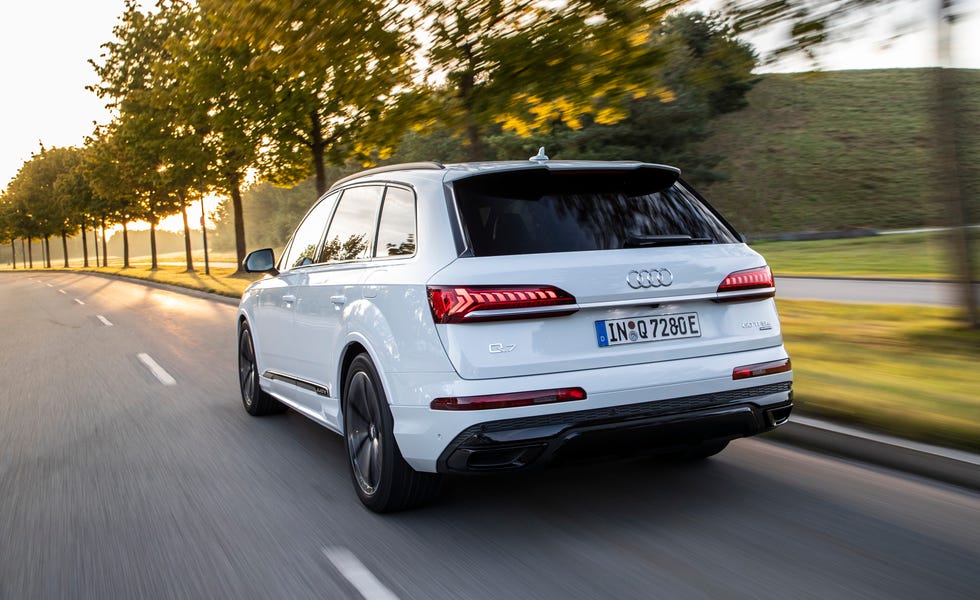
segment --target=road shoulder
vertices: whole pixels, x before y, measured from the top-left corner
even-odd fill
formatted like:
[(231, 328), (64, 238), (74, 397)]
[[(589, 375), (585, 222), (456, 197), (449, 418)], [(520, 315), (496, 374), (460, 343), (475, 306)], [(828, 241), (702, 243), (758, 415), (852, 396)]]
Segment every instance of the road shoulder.
[(768, 439), (804, 447), (836, 456), (854, 459), (915, 474), (975, 490), (980, 492), (980, 455), (907, 440), (901, 438), (868, 432), (860, 429), (803, 416), (794, 415), (790, 421), (767, 435)]

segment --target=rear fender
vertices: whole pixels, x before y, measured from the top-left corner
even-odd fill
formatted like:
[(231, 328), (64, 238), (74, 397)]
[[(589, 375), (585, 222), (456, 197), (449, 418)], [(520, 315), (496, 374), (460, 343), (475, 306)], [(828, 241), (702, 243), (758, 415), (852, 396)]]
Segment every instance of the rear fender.
[(418, 404), (417, 400), (410, 397), (412, 390), (393, 389), (390, 383), (387, 373), (439, 372), (456, 374), (435, 331), (430, 315), (420, 315), (428, 321), (420, 322), (419, 315), (400, 314), (401, 327), (395, 326), (370, 299), (360, 299), (346, 306), (343, 320), (346, 325), (343, 350), (338, 356), (337, 375), (338, 387), (341, 391), (346, 375), (344, 371), (345, 357), (355, 344), (364, 348), (377, 370), (386, 394), (389, 404)]

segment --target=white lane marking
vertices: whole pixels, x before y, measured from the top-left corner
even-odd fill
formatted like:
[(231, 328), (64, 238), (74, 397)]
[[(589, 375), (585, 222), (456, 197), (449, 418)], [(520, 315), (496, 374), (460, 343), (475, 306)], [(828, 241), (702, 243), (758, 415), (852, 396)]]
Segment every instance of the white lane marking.
[(111, 322), (105, 317), (101, 315), (97, 315), (97, 317), (104, 325), (108, 327), (112, 327), (113, 323)]
[(53, 287), (53, 285), (49, 283), (45, 284), (48, 286), (46, 287)]
[(81, 300), (76, 298), (75, 300), (74, 298), (74, 302), (78, 303), (80, 305), (85, 305), (85, 303)]
[(350, 550), (342, 547), (325, 547), (321, 550), (334, 566), (358, 591), (366, 600), (398, 600), (397, 596), (387, 588), (364, 566)]
[(63, 289), (59, 289), (58, 291), (62, 294), (67, 294), (67, 292)]
[(176, 385), (176, 380), (151, 357), (145, 353), (138, 354), (138, 358), (163, 385), (169, 386)]

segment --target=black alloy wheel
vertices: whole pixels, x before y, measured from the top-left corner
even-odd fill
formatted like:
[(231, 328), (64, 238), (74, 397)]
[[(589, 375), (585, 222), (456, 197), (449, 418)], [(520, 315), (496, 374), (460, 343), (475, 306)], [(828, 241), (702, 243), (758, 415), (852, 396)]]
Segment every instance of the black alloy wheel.
[(244, 408), (251, 416), (262, 416), (268, 414), (283, 412), (286, 407), (263, 391), (259, 384), (259, 377), (251, 331), (247, 323), (243, 321), (239, 333), (239, 341), (238, 364), (240, 388)]
[(380, 379), (370, 358), (365, 354), (360, 354), (351, 362), (345, 381), (343, 404), (345, 441), (354, 488), (363, 504), (371, 510), (381, 513), (402, 510), (422, 504), (438, 495), (440, 484), (439, 475), (416, 472), (403, 458), (397, 446), (393, 432), (393, 418)]
[(372, 495), (376, 492), (379, 484), (382, 466), (382, 440), (380, 434), (381, 421), (379, 413), (379, 407), (376, 389), (368, 374), (361, 369), (353, 373), (349, 381), (348, 394), (347, 443), (352, 468), (356, 483), (365, 494)]

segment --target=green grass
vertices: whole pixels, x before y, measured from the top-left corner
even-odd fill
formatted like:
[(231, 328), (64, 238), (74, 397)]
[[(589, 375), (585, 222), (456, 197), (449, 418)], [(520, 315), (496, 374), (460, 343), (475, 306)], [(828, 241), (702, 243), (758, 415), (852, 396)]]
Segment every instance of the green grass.
[(785, 343), (793, 360), (795, 401), (799, 412), (865, 426), (885, 432), (927, 442), (980, 451), (980, 331), (965, 329), (956, 323), (954, 311), (940, 308), (841, 304), (805, 301), (778, 300)]
[[(713, 124), (713, 133), (702, 145), (704, 151), (722, 158), (715, 168), (725, 179), (716, 183), (694, 182), (704, 194), (741, 232), (756, 234), (796, 231), (837, 231), (860, 227), (895, 229), (944, 224), (945, 212), (937, 192), (951, 183), (941, 176), (936, 137), (937, 97), (935, 91), (935, 69), (892, 69), (764, 75), (748, 94), (749, 107), (723, 116)], [(956, 126), (961, 135), (959, 164), (970, 198), (980, 195), (980, 137), (973, 134), (980, 125), (980, 70), (956, 70), (964, 110), (956, 116)]]
[[(950, 261), (945, 234), (937, 233), (922, 233), (918, 234), (901, 234), (830, 240), (753, 242), (752, 247), (763, 255), (777, 275), (811, 275), (945, 279), (954, 278), (953, 267)], [(973, 229), (973, 264), (980, 280), (980, 231)]]

